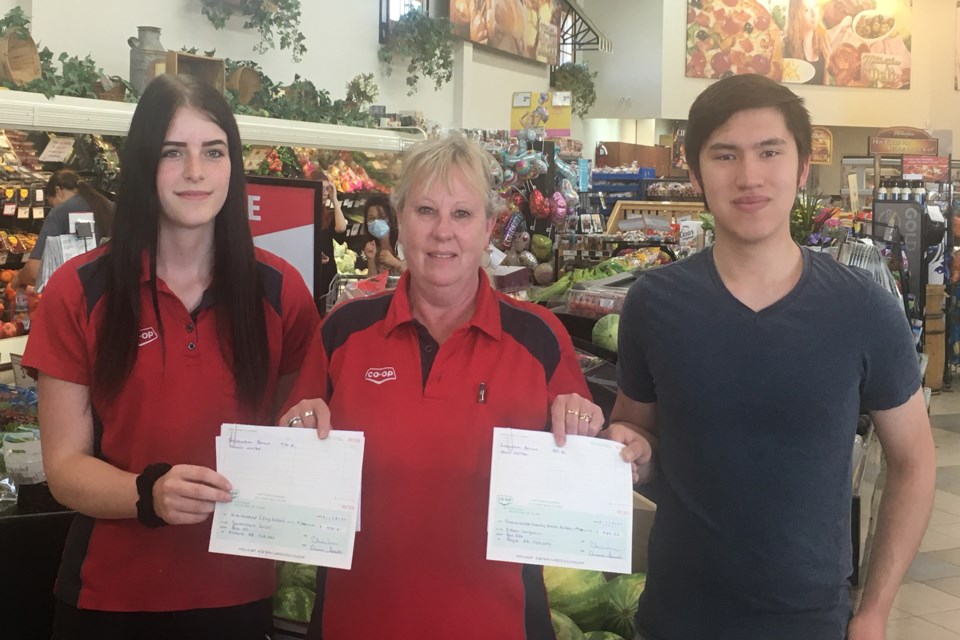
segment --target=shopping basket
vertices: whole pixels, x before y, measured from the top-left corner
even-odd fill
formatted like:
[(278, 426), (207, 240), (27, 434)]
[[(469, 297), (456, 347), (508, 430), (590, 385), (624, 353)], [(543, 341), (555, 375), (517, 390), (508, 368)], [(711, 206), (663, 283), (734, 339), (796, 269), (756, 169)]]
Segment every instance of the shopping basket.
[[(332, 280), (324, 302), (327, 314), (340, 302), (356, 298), (365, 297), (384, 290), (395, 288), (400, 277), (394, 276), (376, 276), (370, 277), (366, 275), (337, 273)], [(359, 284), (366, 279), (371, 286), (363, 287)], [(383, 282), (376, 282), (379, 277)]]

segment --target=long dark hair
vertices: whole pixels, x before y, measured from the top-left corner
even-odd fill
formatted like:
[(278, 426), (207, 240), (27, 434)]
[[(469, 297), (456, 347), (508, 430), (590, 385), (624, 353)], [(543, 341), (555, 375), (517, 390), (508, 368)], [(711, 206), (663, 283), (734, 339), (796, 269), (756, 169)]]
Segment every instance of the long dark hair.
[(114, 206), (112, 202), (87, 182), (82, 180), (79, 174), (69, 169), (63, 169), (52, 174), (45, 187), (45, 193), (52, 194), (58, 187), (62, 190), (76, 192), (90, 207), (94, 215), (94, 219), (97, 235), (101, 238), (112, 236), (114, 215)]
[(366, 200), (363, 210), (364, 229), (366, 234), (367, 240), (377, 242), (377, 240), (370, 232), (367, 226), (367, 217), (369, 210), (375, 207), (381, 207), (385, 212), (387, 216), (386, 221), (390, 228), (389, 238), (391, 251), (395, 251), (398, 240), (398, 227), (396, 214), (392, 206), (388, 196), (381, 196), (373, 196)]
[(160, 337), (164, 336), (159, 307), (156, 266), (159, 220), (162, 212), (155, 184), (162, 146), (170, 123), (179, 108), (190, 107), (206, 115), (226, 133), (231, 169), (228, 194), (214, 224), (214, 252), (212, 287), (221, 350), (233, 373), (238, 397), (244, 407), (255, 411), (265, 392), (269, 358), (263, 302), (263, 285), (247, 220), (241, 141), (237, 125), (226, 99), (212, 87), (186, 76), (160, 75), (146, 88), (135, 111), (121, 159), (121, 170), (113, 238), (104, 257), (107, 280), (104, 319), (99, 329), (94, 384), (110, 398), (120, 391), (135, 362), (140, 328), (141, 269), (144, 256), (148, 257), (149, 281)]

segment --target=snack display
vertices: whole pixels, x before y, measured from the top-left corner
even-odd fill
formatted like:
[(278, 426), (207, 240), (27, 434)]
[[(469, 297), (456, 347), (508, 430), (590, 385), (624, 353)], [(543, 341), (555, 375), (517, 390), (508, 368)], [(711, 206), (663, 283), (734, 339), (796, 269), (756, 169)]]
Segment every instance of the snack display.
[(767, 9), (758, 0), (688, 0), (687, 56), (686, 75), (692, 77), (715, 79), (738, 74), (755, 73), (780, 81), (783, 76), (783, 34)]

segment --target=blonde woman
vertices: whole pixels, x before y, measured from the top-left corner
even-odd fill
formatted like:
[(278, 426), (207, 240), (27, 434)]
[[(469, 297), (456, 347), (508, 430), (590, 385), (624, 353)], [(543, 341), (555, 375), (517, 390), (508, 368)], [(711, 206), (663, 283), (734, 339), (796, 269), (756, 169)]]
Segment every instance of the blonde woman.
[(830, 43), (823, 23), (818, 0), (789, 0), (788, 20), (784, 51), (784, 57), (800, 59), (814, 66), (814, 75), (805, 83), (810, 84), (825, 84), (826, 76), (825, 72), (831, 53)]

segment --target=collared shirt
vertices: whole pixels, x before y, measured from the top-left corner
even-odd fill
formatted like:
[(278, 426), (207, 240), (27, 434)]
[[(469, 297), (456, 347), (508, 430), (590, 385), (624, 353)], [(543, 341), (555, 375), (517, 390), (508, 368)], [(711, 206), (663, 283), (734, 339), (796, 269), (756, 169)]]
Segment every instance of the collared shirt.
[(396, 290), (338, 306), (325, 320), (312, 343), (289, 403), (322, 396), (330, 405), (333, 428), (365, 432), (360, 531), (357, 535), (351, 571), (323, 570), (310, 636), (327, 640), (382, 637), (413, 638), (429, 630), (429, 636), (554, 640), (541, 568), (486, 560), (486, 528), (493, 427), (542, 430), (548, 427), (550, 405), (557, 395), (575, 392), (589, 397), (569, 336), (554, 315), (540, 306), (514, 301), (492, 290), (482, 270), (473, 317), (440, 345), (412, 315), (408, 291), (410, 272), (403, 275)]
[[(93, 384), (99, 325), (105, 315), (105, 246), (66, 263), (50, 280), (34, 320), (23, 363), (52, 377), (93, 388), (94, 454), (119, 469), (139, 474), (147, 464), (159, 462), (215, 467), (215, 439), (223, 422), (273, 424), (272, 408), (278, 377), (298, 371), (309, 339), (320, 322), (316, 307), (299, 273), (280, 258), (259, 249), (255, 253), (264, 286), (264, 308), (270, 357), (267, 387), (257, 412), (246, 411), (238, 400), (233, 375), (221, 349), (221, 332), (211, 292), (206, 292), (199, 307), (191, 313), (161, 279), (156, 282), (160, 317), (156, 316), (146, 267), (142, 271), (139, 347), (133, 369), (117, 397), (106, 401)], [(56, 588), (56, 597), (79, 608), (115, 611), (166, 611), (234, 605), (268, 597), (273, 591), (273, 564), (269, 561), (208, 553), (210, 522), (148, 529), (134, 519), (106, 520), (77, 516), (67, 541)]]

